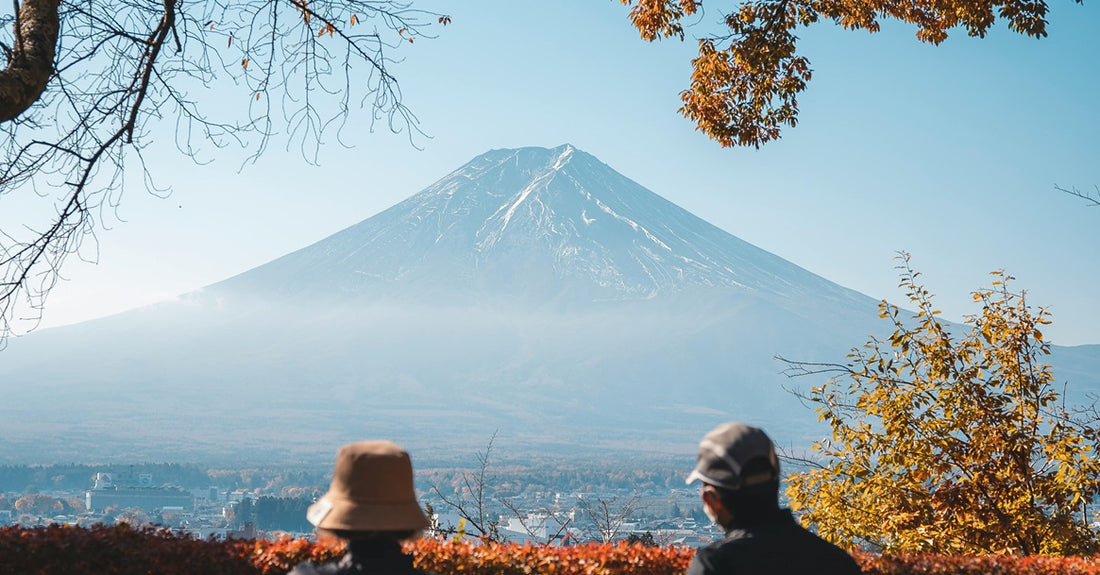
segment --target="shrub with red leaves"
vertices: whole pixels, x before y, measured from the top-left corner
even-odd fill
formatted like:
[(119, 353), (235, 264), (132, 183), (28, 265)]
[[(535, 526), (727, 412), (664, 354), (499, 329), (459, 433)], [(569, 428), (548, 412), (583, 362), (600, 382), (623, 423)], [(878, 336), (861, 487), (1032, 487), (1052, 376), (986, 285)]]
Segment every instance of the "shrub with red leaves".
[(694, 550), (689, 548), (660, 547), (620, 544), (590, 544), (571, 547), (555, 547), (535, 545), (501, 544), (479, 545), (467, 542), (446, 542), (429, 539), (422, 539), (408, 544), (407, 549), (413, 553), (417, 568), (438, 573), (468, 573), (472, 575), (526, 575), (536, 573), (540, 575), (680, 575), (686, 570)]
[(239, 542), (239, 548), (258, 571), (264, 575), (283, 575), (300, 562), (324, 563), (339, 557), (344, 553), (343, 545), (332, 539), (318, 542), (313, 542), (302, 539), (284, 539), (279, 541), (253, 540)]
[(0, 528), (0, 572), (24, 575), (56, 575), (84, 573), (100, 575), (192, 575), (199, 573), (210, 575), (251, 575), (261, 573), (244, 554), (235, 551), (233, 542), (206, 541), (176, 535), (165, 529), (148, 528), (136, 529), (124, 524), (113, 526), (98, 525), (87, 528), (56, 525), (32, 528), (8, 527)]
[[(334, 540), (315, 542), (299, 539), (267, 540), (201, 540), (162, 529), (96, 525), (88, 528), (60, 526), (30, 528), (0, 527), (0, 573), (27, 575), (67, 575), (75, 573), (93, 573), (97, 575), (283, 575), (300, 562), (324, 563), (341, 556), (344, 547)], [(683, 547), (652, 547), (622, 544), (592, 544), (569, 547), (509, 544), (485, 544), (422, 539), (406, 543), (405, 550), (414, 556), (416, 567), (441, 574), (492, 575), (679, 575), (685, 571), (695, 550)], [(949, 557), (925, 555), (891, 556), (857, 553), (853, 554), (865, 575), (1100, 575), (1100, 559), (1093, 557), (1023, 557), (1009, 556)]]

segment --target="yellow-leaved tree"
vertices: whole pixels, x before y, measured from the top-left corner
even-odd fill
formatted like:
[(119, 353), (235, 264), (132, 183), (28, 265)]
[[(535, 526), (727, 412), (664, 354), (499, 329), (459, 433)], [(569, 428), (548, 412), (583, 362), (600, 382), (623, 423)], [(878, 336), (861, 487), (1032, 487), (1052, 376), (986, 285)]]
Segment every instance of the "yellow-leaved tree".
[(956, 338), (933, 306), (931, 294), (921, 285), (906, 253), (897, 268), (915, 313), (909, 323), (899, 308), (883, 301), (880, 316), (894, 323), (894, 333), (885, 341), (873, 338), (864, 347), (853, 350), (846, 365), (790, 363), (795, 373), (822, 373), (834, 368), (842, 373), (821, 386), (813, 387), (808, 397), (833, 433), (813, 446), (819, 453), (808, 470), (790, 476), (787, 491), (792, 507), (825, 538), (848, 547), (863, 546), (887, 552), (958, 554), (1083, 554), (1097, 551), (1097, 534), (1089, 528), (1090, 505), (1100, 489), (1100, 464), (1094, 448), (1098, 436), (1087, 420), (1079, 420), (1062, 404), (1051, 367), (1042, 361), (1050, 349), (1039, 328), (1050, 322), (1046, 310), (1030, 308), (1023, 293), (1012, 291), (1008, 274), (994, 271), (991, 287), (973, 294), (982, 311), (966, 318), (970, 332)]

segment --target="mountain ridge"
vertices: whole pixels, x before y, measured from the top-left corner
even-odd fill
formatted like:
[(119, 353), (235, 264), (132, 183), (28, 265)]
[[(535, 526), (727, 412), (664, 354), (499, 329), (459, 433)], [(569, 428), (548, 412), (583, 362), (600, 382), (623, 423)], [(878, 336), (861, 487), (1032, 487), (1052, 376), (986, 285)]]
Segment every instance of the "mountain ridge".
[[(65, 328), (49, 329), (11, 342), (0, 365), (2, 464), (52, 455), (52, 461), (223, 458), (228, 461), (303, 458), (362, 438), (387, 438), (421, 452), (474, 453), (496, 432), (502, 452), (576, 451), (690, 453), (700, 433), (723, 421), (740, 420), (764, 426), (782, 444), (804, 446), (823, 432), (813, 413), (791, 394), (774, 356), (835, 363), (883, 328), (875, 300), (826, 280), (727, 233), (658, 196), (579, 149), (564, 147), (503, 149), (480, 155), (408, 199), (314, 244), (172, 301)], [(1069, 354), (1071, 374), (1097, 373), (1095, 355), (1084, 349)]]
[[(317, 292), (316, 286), (301, 278), (316, 277), (317, 270), (342, 269), (342, 277), (322, 276), (346, 293), (385, 292), (387, 287), (400, 284), (405, 296), (422, 292), (429, 299), (441, 296), (433, 287), (444, 285), (452, 291), (529, 293), (533, 300), (554, 295), (535, 288), (563, 282), (565, 290), (593, 300), (645, 299), (690, 288), (770, 291), (772, 295), (788, 297), (825, 290), (838, 299), (867, 302), (866, 296), (841, 287), (747, 243), (676, 206), (615, 171), (587, 153), (567, 144), (551, 149), (539, 148), (499, 149), (482, 154), (420, 192), (370, 218), (304, 248), (209, 287), (212, 291), (232, 290), (236, 285), (278, 285), (288, 294), (303, 290)], [(514, 285), (509, 278), (528, 278), (527, 285)], [(778, 292), (776, 285), (795, 287), (791, 293)], [(270, 272), (279, 265), (293, 271)]]

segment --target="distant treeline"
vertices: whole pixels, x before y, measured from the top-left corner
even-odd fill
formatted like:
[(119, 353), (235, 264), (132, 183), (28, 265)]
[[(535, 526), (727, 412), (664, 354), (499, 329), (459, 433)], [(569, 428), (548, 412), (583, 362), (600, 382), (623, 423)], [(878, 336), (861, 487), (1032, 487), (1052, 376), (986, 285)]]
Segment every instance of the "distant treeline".
[[(26, 493), (85, 490), (92, 487), (96, 473), (109, 473), (116, 484), (136, 483), (141, 475), (150, 474), (153, 486), (172, 485), (187, 489), (203, 489), (213, 486), (229, 491), (240, 489), (286, 497), (314, 497), (328, 488), (332, 467), (297, 468), (293, 467), (281, 468), (211, 469), (195, 464), (161, 463), (135, 464), (0, 465), (0, 493)], [(600, 491), (621, 490), (631, 492), (684, 487), (683, 480), (692, 462), (625, 459), (618, 461), (576, 461), (490, 462), (486, 470), (487, 484), (497, 496), (511, 497), (534, 493)], [(438, 488), (446, 495), (464, 484), (464, 475), (476, 474), (478, 469), (467, 467), (434, 467), (429, 464), (416, 469), (416, 487), (424, 493)]]
[(188, 489), (200, 489), (215, 486), (225, 490), (243, 489), (279, 493), (286, 491), (303, 491), (297, 488), (327, 485), (327, 469), (306, 470), (302, 469), (256, 468), (231, 470), (209, 469), (193, 464), (161, 463), (143, 463), (139, 464), (71, 464), (49, 465), (14, 465), (0, 466), (0, 492), (31, 493), (49, 491), (69, 491), (91, 489), (96, 473), (109, 473), (116, 484), (137, 483), (140, 476), (147, 474), (151, 476), (153, 486), (172, 485)]
[(231, 522), (231, 526), (239, 529), (252, 522), (258, 529), (265, 531), (279, 530), (300, 533), (311, 532), (314, 528), (306, 519), (306, 510), (312, 502), (312, 498), (298, 497), (274, 497), (264, 496), (254, 500), (248, 498), (244, 499), (236, 506)]
[(116, 482), (121, 483), (132, 479), (136, 483), (140, 475), (148, 474), (152, 476), (154, 485), (170, 484), (187, 488), (196, 487), (206, 487), (211, 485), (207, 471), (197, 466), (167, 463), (157, 464), (106, 464), (102, 465), (72, 464), (33, 466), (19, 465), (0, 466), (0, 491), (8, 492), (31, 493), (46, 491), (68, 491), (88, 489), (92, 487), (96, 473), (109, 473)]
[[(486, 470), (486, 483), (497, 497), (511, 497), (539, 493), (560, 492), (611, 491), (620, 490), (624, 492), (664, 491), (673, 488), (684, 488), (684, 479), (691, 466), (673, 461), (640, 461), (625, 460), (614, 462), (562, 462), (494, 465), (491, 460)], [(446, 496), (465, 486), (465, 478), (475, 476), (480, 469), (460, 469), (430, 468), (417, 470), (417, 487), (425, 491), (440, 489)]]

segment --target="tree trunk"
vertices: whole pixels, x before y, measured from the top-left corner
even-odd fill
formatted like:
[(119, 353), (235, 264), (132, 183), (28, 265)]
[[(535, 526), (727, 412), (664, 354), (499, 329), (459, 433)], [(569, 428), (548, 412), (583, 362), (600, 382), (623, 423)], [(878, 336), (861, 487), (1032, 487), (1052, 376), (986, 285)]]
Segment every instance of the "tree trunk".
[(0, 122), (12, 120), (24, 112), (41, 96), (54, 71), (54, 59), (59, 30), (59, 10), (60, 0), (25, 0), (18, 10), (14, 26), (15, 44), (12, 48), (6, 68), (0, 72)]

